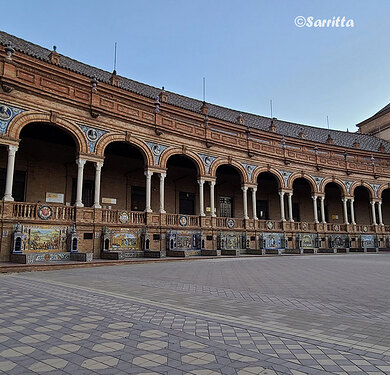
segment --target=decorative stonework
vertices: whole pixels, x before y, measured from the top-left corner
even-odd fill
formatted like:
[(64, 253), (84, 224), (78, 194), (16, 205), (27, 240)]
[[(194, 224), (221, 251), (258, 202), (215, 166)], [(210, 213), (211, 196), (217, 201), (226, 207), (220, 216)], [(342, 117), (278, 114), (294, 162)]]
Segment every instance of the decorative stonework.
[(153, 154), (154, 160), (154, 164), (157, 165), (159, 164), (160, 158), (163, 151), (169, 147), (163, 145), (151, 142), (146, 142)]
[(51, 207), (47, 205), (43, 205), (39, 207), (38, 212), (38, 217), (43, 220), (47, 220), (50, 219), (53, 213), (53, 211)]
[(25, 111), (24, 109), (6, 105), (7, 104), (0, 103), (0, 133), (4, 135), (7, 131), (9, 124), (14, 117), (21, 113)]
[(79, 124), (79, 125), (82, 130), (86, 135), (88, 143), (89, 151), (94, 153), (96, 145), (98, 141), (103, 135), (107, 133), (107, 131), (105, 131), (91, 127), (84, 125)]
[(342, 181), (343, 183), (346, 188), (348, 194), (350, 194), (350, 191), (353, 184), (353, 181), (345, 180)]
[(211, 166), (216, 159), (217, 158), (209, 155), (203, 154), (199, 154), (199, 155), (203, 162), (205, 169), (206, 173), (209, 173), (210, 169)]
[(317, 186), (318, 191), (320, 191), (321, 185), (324, 179), (324, 177), (314, 176), (312, 176)]
[(370, 183), (370, 185), (372, 188), (374, 192), (376, 198), (377, 196), (378, 198), (378, 193), (380, 185), (381, 184), (374, 184)]
[(248, 180), (251, 181), (253, 172), (256, 168), (256, 166), (243, 163), (241, 163), (244, 167), (248, 175)]
[(282, 176), (284, 181), (285, 187), (288, 187), (288, 182), (290, 177), (292, 173), (292, 172), (280, 170), (279, 172), (280, 172)]

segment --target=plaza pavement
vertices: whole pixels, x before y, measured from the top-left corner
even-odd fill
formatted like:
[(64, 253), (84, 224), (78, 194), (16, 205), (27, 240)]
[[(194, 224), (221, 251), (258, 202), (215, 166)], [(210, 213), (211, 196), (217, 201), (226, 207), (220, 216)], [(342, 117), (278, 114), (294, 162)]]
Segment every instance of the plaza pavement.
[(259, 258), (206, 259), (189, 262), (166, 262), (0, 275), (0, 372), (11, 375), (40, 374), (56, 375), (61, 374), (81, 375), (88, 374), (190, 374), (194, 375), (233, 374), (244, 375), (263, 374), (390, 374), (390, 254), (361, 254)]

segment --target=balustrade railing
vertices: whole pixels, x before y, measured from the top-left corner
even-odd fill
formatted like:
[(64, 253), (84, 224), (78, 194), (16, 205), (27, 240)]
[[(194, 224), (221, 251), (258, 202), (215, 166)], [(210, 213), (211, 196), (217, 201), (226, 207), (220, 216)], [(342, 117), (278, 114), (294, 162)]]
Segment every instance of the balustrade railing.
[(166, 225), (169, 226), (192, 226), (199, 227), (200, 225), (200, 217), (196, 215), (171, 214), (166, 214)]
[(102, 209), (102, 223), (121, 224), (145, 224), (145, 212), (131, 211), (115, 210), (107, 209)]
[[(368, 233), (375, 233), (379, 231), (385, 233), (390, 232), (390, 225), (378, 226), (370, 224), (350, 224), (301, 222), (292, 222), (276, 220), (250, 220), (249, 225), (244, 219), (238, 218), (216, 217), (208, 221), (207, 226), (222, 230), (227, 230), (244, 229), (250, 225), (249, 227), (261, 231), (268, 232), (286, 230), (284, 231), (307, 232), (319, 232), (338, 233), (352, 232), (361, 234)], [(76, 221), (76, 207), (54, 204), (19, 202), (2, 202), (0, 208), (2, 217), (14, 218), (18, 220), (44, 220), (47, 222), (57, 221), (62, 222), (67, 222)], [(143, 212), (107, 209), (101, 209), (101, 216), (98, 214), (94, 220), (100, 221), (104, 224), (137, 225), (142, 225), (146, 224), (146, 213)], [(201, 227), (201, 217), (197, 215), (165, 214), (165, 226), (174, 228), (185, 227)], [(50, 206), (44, 211), (40, 210), (40, 206)]]
[(55, 205), (50, 204), (49, 208), (46, 208), (46, 212), (44, 211), (40, 212), (40, 207), (44, 205), (37, 203), (11, 202), (13, 206), (12, 211), (12, 216), (18, 219), (44, 219), (48, 221), (74, 221), (76, 217), (75, 212), (75, 208), (71, 206)]

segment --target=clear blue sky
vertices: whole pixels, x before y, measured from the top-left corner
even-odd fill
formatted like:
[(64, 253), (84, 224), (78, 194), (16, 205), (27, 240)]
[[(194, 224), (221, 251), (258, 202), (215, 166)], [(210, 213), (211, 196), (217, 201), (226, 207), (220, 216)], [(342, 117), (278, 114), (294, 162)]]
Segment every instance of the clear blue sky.
[[(240, 110), (270, 116), (269, 100), (273, 100), (274, 116), (280, 119), (317, 126), (326, 126), (326, 115), (329, 116), (331, 128), (355, 131), (355, 124), (372, 115), (390, 101), (390, 0), (325, 0), (272, 0), (242, 1), (222, 0), (126, 0), (85, 0), (73, 1), (13, 0), (4, 2), (0, 29), (48, 48), (56, 45), (59, 53), (112, 72), (114, 41), (118, 43), (117, 74), (202, 100), (202, 76), (206, 77), (206, 101)], [(354, 28), (297, 28), (294, 23), (295, 16), (320, 18), (345, 17), (354, 19)]]

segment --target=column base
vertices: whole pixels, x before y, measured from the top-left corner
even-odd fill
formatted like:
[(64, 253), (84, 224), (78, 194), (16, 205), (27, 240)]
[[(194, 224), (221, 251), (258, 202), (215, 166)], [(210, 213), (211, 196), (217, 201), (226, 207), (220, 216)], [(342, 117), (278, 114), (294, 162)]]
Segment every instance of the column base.
[(144, 213), (145, 212), (148, 213), (152, 213), (153, 212), (152, 209), (145, 209)]
[(14, 198), (13, 197), (9, 195), (5, 195), (3, 198), (3, 201), (14, 201)]
[(94, 203), (93, 208), (98, 208), (99, 209), (103, 207), (99, 204), (95, 204)]
[(84, 204), (80, 202), (75, 202), (75, 207), (84, 207)]
[(165, 214), (166, 212), (166, 210), (162, 209), (160, 209), (159, 212), (161, 214)]

